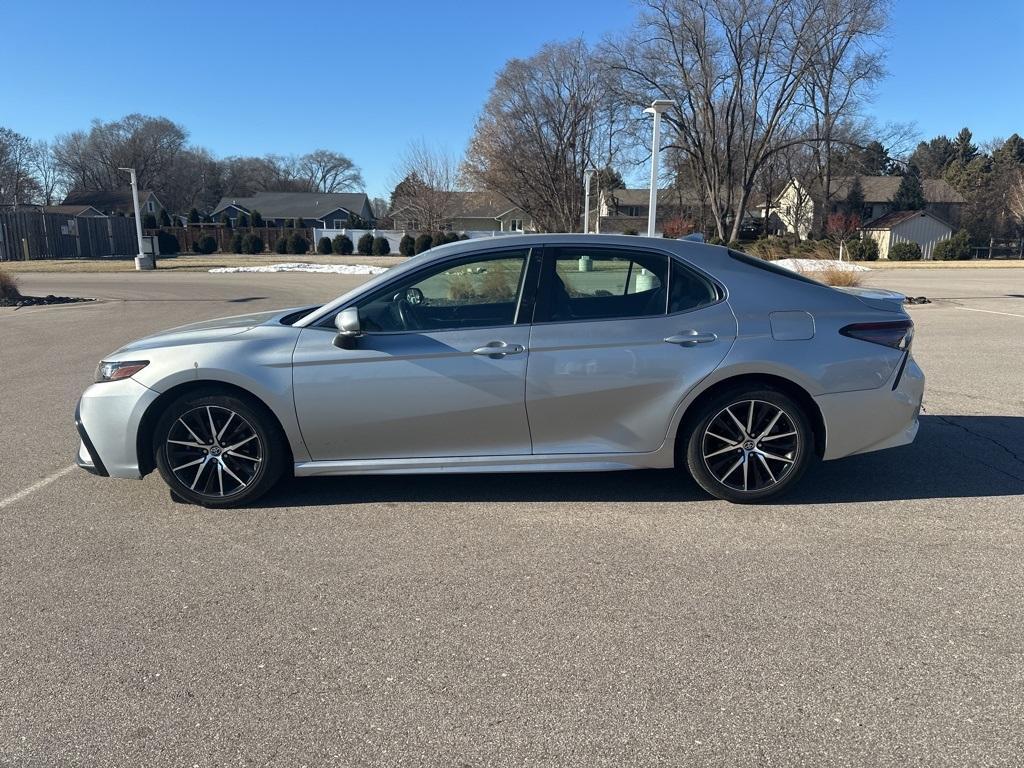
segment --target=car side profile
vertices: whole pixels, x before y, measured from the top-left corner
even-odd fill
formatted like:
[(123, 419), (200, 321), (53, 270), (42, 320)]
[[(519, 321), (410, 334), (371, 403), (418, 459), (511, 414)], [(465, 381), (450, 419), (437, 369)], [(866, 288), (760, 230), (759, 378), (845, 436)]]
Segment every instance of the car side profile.
[(210, 507), (245, 505), (267, 492), (281, 476), (474, 472), (592, 471), (674, 467), (687, 471), (708, 494), (737, 503), (773, 498), (793, 486), (811, 463), (907, 444), (917, 433), (925, 377), (911, 355), (913, 324), (896, 293), (855, 289), (838, 290), (720, 245), (637, 237), (571, 234), (510, 236), (454, 243), (417, 256), (325, 305), (254, 314), (192, 324), (131, 343), (106, 358), (78, 404), (79, 466), (102, 476), (138, 479), (157, 468), (176, 498)]

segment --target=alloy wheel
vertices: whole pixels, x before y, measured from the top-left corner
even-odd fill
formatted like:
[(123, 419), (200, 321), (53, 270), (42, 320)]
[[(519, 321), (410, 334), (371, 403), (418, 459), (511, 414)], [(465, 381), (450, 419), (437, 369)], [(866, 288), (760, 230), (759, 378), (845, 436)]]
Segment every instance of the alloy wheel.
[(262, 442), (257, 432), (245, 418), (229, 408), (213, 405), (204, 405), (185, 412), (172, 425), (166, 438), (166, 453), (168, 466), (176, 479), (185, 487), (203, 496), (218, 497), (232, 496), (243, 491), (255, 481), (264, 459)]
[(724, 408), (710, 420), (702, 437), (701, 450), (705, 467), (718, 482), (735, 491), (749, 493), (762, 491), (781, 482), (795, 466), (800, 449), (800, 436), (793, 417), (777, 405), (761, 400), (739, 400)]

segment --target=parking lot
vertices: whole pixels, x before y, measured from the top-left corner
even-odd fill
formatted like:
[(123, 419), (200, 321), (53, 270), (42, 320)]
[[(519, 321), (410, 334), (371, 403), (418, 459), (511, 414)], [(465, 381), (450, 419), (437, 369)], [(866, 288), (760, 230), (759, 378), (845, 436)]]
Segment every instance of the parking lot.
[(71, 467), (78, 445), (71, 414), (100, 357), (135, 337), (193, 320), (327, 300), (366, 278), (340, 275), (156, 273), (23, 275), (21, 291), (98, 297), (97, 303), (0, 311), (0, 765), (587, 765), (661, 764), (870, 765), (1019, 764), (1024, 750), (1024, 408), (1024, 269), (875, 270), (866, 282), (933, 299), (910, 309), (916, 324), (915, 354), (929, 378), (920, 433), (913, 446), (818, 465), (782, 505), (734, 506), (708, 499), (683, 475), (670, 471), (602, 474), (336, 478), (287, 482), (253, 509), (211, 511), (175, 504), (157, 474), (138, 482), (99, 479)]

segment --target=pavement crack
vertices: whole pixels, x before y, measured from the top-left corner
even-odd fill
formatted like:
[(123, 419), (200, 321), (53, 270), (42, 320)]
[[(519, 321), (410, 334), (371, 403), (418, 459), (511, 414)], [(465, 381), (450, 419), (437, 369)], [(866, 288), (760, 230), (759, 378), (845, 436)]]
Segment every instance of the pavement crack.
[[(960, 429), (970, 435), (988, 442), (994, 445), (1010, 456), (1013, 461), (1024, 466), (1024, 457), (999, 441), (987, 435), (981, 433), (965, 425), (952, 420), (948, 417), (940, 415), (932, 416), (945, 424)], [(1012, 473), (989, 464), (974, 457), (980, 463), (988, 467), (1021, 481), (1024, 481), (1024, 477), (1018, 476)]]

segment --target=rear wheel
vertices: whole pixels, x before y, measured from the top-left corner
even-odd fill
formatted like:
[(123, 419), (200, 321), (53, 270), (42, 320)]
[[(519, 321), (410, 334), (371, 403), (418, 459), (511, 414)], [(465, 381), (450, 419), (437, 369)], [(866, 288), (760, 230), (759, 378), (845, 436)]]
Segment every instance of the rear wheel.
[(730, 391), (708, 402), (697, 415), (686, 446), (687, 465), (696, 482), (706, 491), (717, 498), (739, 503), (749, 503), (768, 499), (783, 493), (797, 482), (814, 456), (813, 433), (805, 412), (793, 399), (778, 391), (765, 389)]
[(154, 453), (158, 469), (173, 495), (191, 503), (209, 507), (228, 507), (244, 505), (257, 499), (273, 486), (283, 472), (287, 450), (278, 426), (262, 406), (236, 396), (214, 392), (186, 394), (171, 404), (161, 417), (154, 432)]

